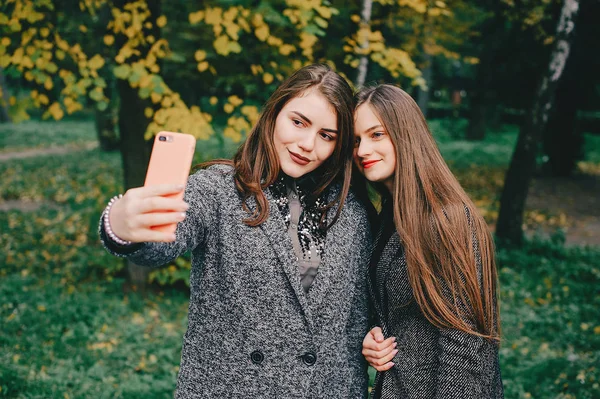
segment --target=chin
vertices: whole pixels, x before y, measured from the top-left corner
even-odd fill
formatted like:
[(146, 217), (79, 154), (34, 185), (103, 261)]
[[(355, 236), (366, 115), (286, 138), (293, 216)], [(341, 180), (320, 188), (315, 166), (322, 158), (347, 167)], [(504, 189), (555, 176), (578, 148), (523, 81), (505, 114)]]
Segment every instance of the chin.
[(293, 178), (297, 178), (301, 177), (309, 172), (309, 170), (302, 168), (299, 167), (295, 165), (282, 165), (281, 168), (282, 172), (286, 174), (288, 176)]

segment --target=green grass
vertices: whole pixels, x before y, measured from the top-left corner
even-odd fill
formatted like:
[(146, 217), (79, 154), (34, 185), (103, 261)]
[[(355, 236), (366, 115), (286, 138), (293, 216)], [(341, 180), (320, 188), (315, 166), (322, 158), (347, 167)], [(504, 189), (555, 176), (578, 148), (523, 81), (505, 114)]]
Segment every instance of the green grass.
[[(98, 218), (107, 198), (122, 191), (120, 154), (90, 150), (55, 156), (44, 156), (0, 163), (0, 201), (14, 200), (41, 206), (26, 212), (16, 210), (0, 211), (0, 251), (3, 255), (0, 273), (0, 398), (78, 398), (82, 397), (153, 398), (172, 397), (180, 354), (182, 336), (186, 328), (187, 293), (156, 285), (146, 298), (122, 290), (125, 262), (107, 254), (99, 244), (96, 231)], [(498, 256), (501, 286), (501, 305), (504, 339), (501, 351), (501, 362), (507, 398), (600, 398), (600, 321), (597, 316), (600, 305), (600, 249), (564, 248), (558, 235), (553, 241), (532, 240), (521, 250), (501, 249)], [(491, 134), (481, 143), (451, 140), (446, 121), (432, 121), (432, 128), (441, 148), (459, 179), (490, 220), (497, 211), (497, 195), (516, 135), (515, 128)], [(232, 152), (237, 145), (214, 140), (199, 143), (195, 162)], [(154, 278), (165, 283), (177, 282), (187, 276), (186, 261), (181, 259), (177, 265), (155, 273)], [(68, 137), (95, 137), (81, 131), (84, 122), (50, 123), (50, 128)], [(589, 162), (600, 162), (598, 136), (585, 136)], [(51, 136), (31, 143), (35, 146), (53, 144)], [(42, 131), (47, 123), (32, 124)]]
[(0, 153), (4, 152), (21, 151), (26, 149), (41, 148), (70, 145), (75, 146), (93, 142), (97, 140), (93, 122), (89, 121), (73, 121), (51, 122), (27, 121), (16, 124), (0, 124)]

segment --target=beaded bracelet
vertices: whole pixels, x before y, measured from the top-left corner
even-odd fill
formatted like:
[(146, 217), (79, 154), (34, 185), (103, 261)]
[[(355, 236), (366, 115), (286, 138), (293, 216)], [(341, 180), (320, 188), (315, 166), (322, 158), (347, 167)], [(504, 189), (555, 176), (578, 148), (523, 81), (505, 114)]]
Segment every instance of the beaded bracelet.
[(127, 246), (132, 244), (132, 241), (124, 240), (120, 238), (112, 231), (109, 220), (109, 214), (112, 207), (117, 200), (123, 197), (122, 193), (113, 197), (108, 203), (103, 213), (104, 230), (109, 238), (111, 240), (117, 244), (123, 246)]

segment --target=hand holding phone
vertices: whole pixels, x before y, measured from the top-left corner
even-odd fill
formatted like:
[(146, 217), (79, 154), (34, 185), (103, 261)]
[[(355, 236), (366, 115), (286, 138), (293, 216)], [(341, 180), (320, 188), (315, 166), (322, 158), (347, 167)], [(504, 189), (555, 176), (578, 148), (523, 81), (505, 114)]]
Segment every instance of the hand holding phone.
[[(149, 187), (166, 184), (174, 184), (180, 186), (185, 187), (189, 175), (195, 147), (196, 141), (194, 137), (188, 134), (169, 132), (162, 131), (156, 135), (146, 176), (144, 187)], [(152, 226), (152, 229), (173, 234), (176, 228), (176, 223), (170, 223)], [(166, 198), (171, 198), (179, 200), (183, 200), (184, 190), (176, 193), (163, 195)], [(172, 212), (172, 209), (155, 210), (155, 212)]]
[(119, 238), (133, 242), (171, 242), (175, 240), (175, 232), (177, 224), (185, 219), (185, 211), (190, 207), (183, 200), (185, 186), (187, 181), (195, 148), (195, 139), (192, 135), (168, 132), (160, 132), (155, 139), (144, 186), (128, 190), (121, 199), (115, 202), (108, 216), (113, 231)]

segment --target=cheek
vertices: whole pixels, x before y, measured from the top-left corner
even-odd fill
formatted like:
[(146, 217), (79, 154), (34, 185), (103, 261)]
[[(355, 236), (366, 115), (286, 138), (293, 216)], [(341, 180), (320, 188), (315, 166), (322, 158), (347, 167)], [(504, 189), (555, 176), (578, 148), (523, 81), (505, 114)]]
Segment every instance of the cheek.
[(321, 142), (317, 151), (318, 157), (320, 161), (324, 161), (326, 160), (334, 153), (335, 149), (335, 142)]

